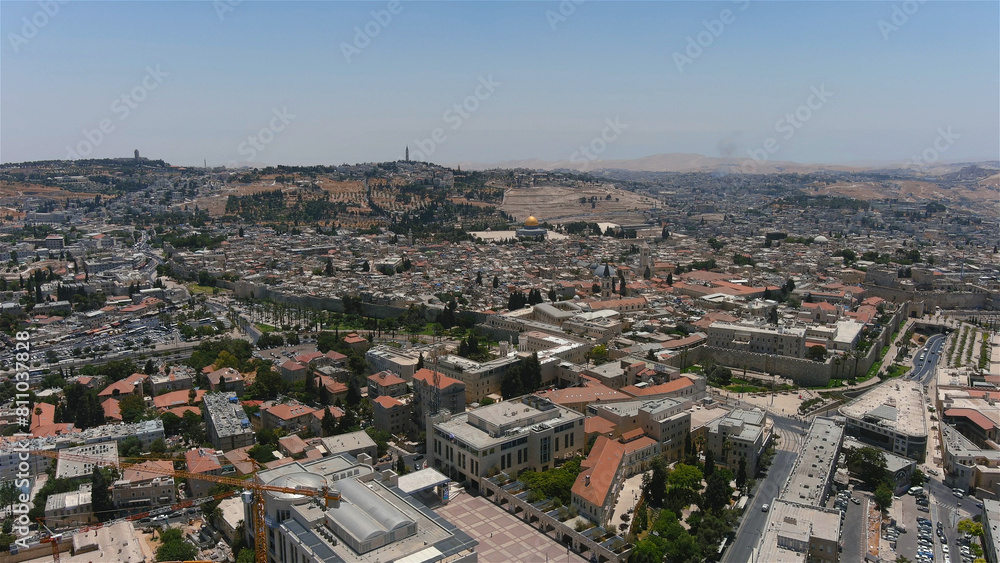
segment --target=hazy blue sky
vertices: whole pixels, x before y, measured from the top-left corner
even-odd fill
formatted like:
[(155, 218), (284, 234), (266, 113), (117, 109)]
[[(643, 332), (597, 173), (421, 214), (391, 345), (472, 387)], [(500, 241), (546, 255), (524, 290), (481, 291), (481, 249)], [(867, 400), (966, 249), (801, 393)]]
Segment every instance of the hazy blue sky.
[[(132, 150), (176, 164), (331, 164), (402, 159), (404, 145), (434, 147), (427, 160), (445, 163), (532, 158), (567, 160), (582, 145), (590, 145), (615, 118), (625, 127), (611, 133), (601, 158), (630, 158), (674, 151), (745, 159), (749, 151), (771, 147), (769, 159), (833, 163), (911, 159), (938, 142), (940, 161), (997, 159), (1000, 146), (1000, 4), (996, 2), (582, 2), (371, 2), (223, 2), (68, 2), (50, 17), (37, 2), (0, 2), (0, 161), (66, 158), (69, 147), (93, 157), (131, 156)], [(703, 47), (678, 69), (677, 59), (700, 34)], [(783, 118), (797, 111), (808, 118), (792, 127)], [(831, 93), (824, 101), (812, 94), (813, 88)], [(464, 103), (475, 111), (454, 112), (453, 105)], [(366, 28), (377, 35), (357, 37)]]

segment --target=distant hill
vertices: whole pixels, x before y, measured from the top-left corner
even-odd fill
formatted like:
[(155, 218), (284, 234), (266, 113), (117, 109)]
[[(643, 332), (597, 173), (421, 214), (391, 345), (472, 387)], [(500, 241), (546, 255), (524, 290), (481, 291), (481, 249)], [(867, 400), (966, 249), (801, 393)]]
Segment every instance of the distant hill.
[[(786, 161), (767, 161), (757, 162), (747, 159), (712, 157), (696, 154), (670, 153), (653, 155), (634, 159), (614, 160), (598, 160), (590, 162), (550, 161), (534, 159), (504, 161), (495, 163), (463, 162), (451, 164), (467, 170), (482, 170), (498, 168), (524, 168), (540, 170), (555, 170), (590, 171), (609, 169), (654, 172), (744, 172), (764, 174), (775, 173), (808, 173), (822, 170), (845, 171), (850, 172), (854, 171), (916, 168), (901, 162), (859, 163), (855, 165), (806, 164)], [(927, 175), (940, 175), (952, 173), (975, 164), (969, 163), (942, 164), (927, 168)], [(992, 168), (998, 167), (996, 162), (981, 163)]]

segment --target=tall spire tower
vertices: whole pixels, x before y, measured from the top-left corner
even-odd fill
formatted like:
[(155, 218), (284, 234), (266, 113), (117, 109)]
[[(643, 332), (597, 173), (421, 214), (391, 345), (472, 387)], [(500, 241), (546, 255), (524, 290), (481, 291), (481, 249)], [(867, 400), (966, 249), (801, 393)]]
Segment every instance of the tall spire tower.
[(409, 155), (409, 151), (408, 146), (406, 146), (405, 153), (405, 161), (408, 162), (410, 161)]

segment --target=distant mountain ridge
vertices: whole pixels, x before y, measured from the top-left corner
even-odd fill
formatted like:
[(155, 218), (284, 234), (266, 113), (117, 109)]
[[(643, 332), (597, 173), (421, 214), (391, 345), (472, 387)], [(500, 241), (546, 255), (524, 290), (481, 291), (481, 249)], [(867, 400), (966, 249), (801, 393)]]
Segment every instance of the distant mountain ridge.
[[(537, 159), (511, 160), (494, 163), (468, 162), (451, 163), (446, 165), (453, 168), (457, 165), (466, 170), (476, 170), (522, 168), (541, 170), (570, 170), (580, 172), (612, 169), (651, 172), (707, 172), (768, 174), (773, 173), (809, 173), (821, 170), (854, 171), (885, 169), (916, 168), (904, 162), (877, 162), (842, 165), (809, 164), (786, 161), (756, 161), (749, 159), (711, 157), (698, 154), (676, 153), (666, 153), (646, 156), (634, 159), (579, 161), (562, 160), (552, 161)], [(940, 163), (926, 168), (926, 172), (930, 175), (953, 173), (971, 165), (982, 164), (991, 167), (1000, 166), (996, 160), (982, 163)]]

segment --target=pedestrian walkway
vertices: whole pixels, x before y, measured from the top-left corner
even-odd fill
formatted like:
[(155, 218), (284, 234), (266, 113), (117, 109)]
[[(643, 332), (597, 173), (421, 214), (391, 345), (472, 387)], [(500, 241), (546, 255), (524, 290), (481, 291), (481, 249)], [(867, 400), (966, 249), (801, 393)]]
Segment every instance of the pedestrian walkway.
[(571, 551), (551, 537), (545, 534), (482, 497), (464, 494), (446, 504), (434, 509), (480, 543), (476, 549), (480, 563), (506, 563), (510, 562), (539, 563), (550, 562), (587, 563), (587, 559)]

